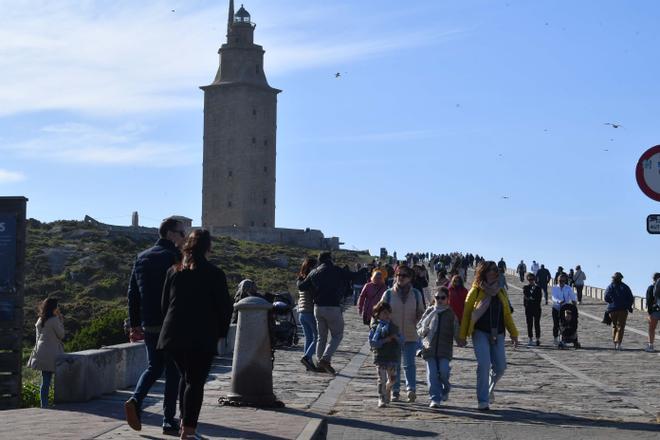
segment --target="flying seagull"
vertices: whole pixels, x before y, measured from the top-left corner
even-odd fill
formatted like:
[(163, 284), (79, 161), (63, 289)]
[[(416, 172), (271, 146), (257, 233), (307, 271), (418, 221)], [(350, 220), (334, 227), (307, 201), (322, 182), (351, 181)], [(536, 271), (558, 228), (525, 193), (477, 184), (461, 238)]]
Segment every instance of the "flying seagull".
[(170, 11), (174, 13), (175, 11), (175, 9), (173, 9)]
[(339, 78), (341, 77), (341, 73), (340, 72), (336, 72), (338, 73), (335, 73), (335, 78)]
[(622, 125), (621, 124), (611, 123), (604, 123), (604, 125), (607, 125), (611, 126), (616, 129), (617, 128), (622, 127)]
[(503, 196), (500, 198), (505, 199), (509, 199), (509, 196)]

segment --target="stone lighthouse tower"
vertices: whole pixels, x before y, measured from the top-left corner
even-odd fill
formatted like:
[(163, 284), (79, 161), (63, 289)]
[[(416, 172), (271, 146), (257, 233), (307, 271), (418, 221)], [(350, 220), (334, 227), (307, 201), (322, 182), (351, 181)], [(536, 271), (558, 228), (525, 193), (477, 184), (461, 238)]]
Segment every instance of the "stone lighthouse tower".
[(202, 216), (202, 226), (212, 231), (217, 227), (260, 227), (275, 228), (276, 124), (278, 90), (269, 86), (263, 68), (264, 49), (253, 42), (255, 25), (251, 21), (250, 14), (242, 7), (234, 13), (234, 1), (230, 0), (226, 43), (219, 48), (220, 65), (213, 83), (201, 88), (204, 92), (203, 183)]

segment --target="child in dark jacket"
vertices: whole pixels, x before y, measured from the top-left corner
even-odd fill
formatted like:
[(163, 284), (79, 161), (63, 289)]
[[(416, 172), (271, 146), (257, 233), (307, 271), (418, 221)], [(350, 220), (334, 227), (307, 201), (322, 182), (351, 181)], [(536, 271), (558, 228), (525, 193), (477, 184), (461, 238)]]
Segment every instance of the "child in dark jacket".
[(396, 368), (399, 362), (401, 351), (401, 345), (402, 337), (397, 326), (390, 320), (392, 310), (390, 304), (382, 301), (373, 308), (373, 318), (369, 336), (370, 345), (374, 354), (374, 362), (377, 367), (378, 377), (378, 392), (379, 396), (378, 407), (380, 408), (385, 407), (390, 400), (392, 387), (396, 379)]
[(458, 320), (453, 311), (448, 305), (449, 289), (443, 286), (435, 293), (433, 304), (427, 309), (417, 325), (417, 334), (422, 338), (423, 346), (422, 355), (427, 365), (427, 380), (429, 385), (430, 403), (429, 408), (438, 408), (442, 402), (447, 400), (450, 390), (450, 362), (452, 358), (454, 340), (458, 334)]

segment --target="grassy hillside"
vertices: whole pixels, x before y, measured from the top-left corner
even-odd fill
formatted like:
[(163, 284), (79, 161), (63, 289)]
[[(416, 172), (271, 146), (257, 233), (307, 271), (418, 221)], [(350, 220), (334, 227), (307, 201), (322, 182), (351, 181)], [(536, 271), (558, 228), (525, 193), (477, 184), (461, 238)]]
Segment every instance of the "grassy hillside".
[[(25, 334), (26, 345), (34, 344), (34, 324), (36, 320), (36, 307), (41, 300), (50, 295), (59, 298), (67, 332), (67, 350), (80, 350), (124, 341), (121, 323), (127, 315), (126, 291), (133, 261), (137, 253), (151, 246), (158, 237), (124, 232), (108, 231), (102, 227), (75, 221), (59, 221), (51, 223), (41, 223), (32, 219), (28, 222), (27, 239), (27, 254)], [(263, 293), (287, 290), (294, 292), (295, 275), (304, 257), (308, 255), (317, 255), (318, 251), (294, 247), (262, 244), (240, 241), (224, 237), (215, 239), (211, 261), (219, 266), (227, 273), (230, 293), (234, 291), (238, 283), (245, 278), (252, 278)], [(365, 257), (354, 253), (341, 251), (334, 254), (338, 263), (353, 265)]]

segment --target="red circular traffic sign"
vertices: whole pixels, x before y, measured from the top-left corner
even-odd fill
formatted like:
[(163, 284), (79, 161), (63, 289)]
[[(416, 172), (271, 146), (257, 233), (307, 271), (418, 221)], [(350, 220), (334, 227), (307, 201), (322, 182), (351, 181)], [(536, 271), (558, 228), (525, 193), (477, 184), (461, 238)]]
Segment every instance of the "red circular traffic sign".
[(641, 155), (636, 167), (636, 179), (639, 187), (648, 197), (656, 201), (660, 201), (660, 145), (653, 146)]

